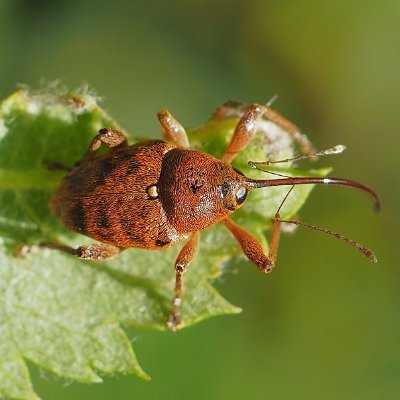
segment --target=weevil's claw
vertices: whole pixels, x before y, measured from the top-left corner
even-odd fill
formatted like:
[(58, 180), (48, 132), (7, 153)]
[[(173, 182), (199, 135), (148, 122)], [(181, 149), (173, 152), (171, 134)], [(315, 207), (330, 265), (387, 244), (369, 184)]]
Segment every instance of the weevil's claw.
[(180, 313), (178, 308), (176, 304), (175, 303), (177, 299), (174, 299), (174, 305), (169, 317), (167, 324), (168, 329), (169, 329), (174, 333), (176, 333), (182, 326), (182, 322)]
[(176, 333), (180, 327), (181, 326), (181, 322), (180, 318), (176, 318), (178, 317), (172, 313), (171, 314), (168, 320), (167, 325), (168, 328), (171, 332)]
[(35, 253), (41, 248), (37, 245), (27, 245), (22, 243), (18, 243), (20, 244), (17, 244), (13, 252), (13, 256), (17, 258), (24, 259)]

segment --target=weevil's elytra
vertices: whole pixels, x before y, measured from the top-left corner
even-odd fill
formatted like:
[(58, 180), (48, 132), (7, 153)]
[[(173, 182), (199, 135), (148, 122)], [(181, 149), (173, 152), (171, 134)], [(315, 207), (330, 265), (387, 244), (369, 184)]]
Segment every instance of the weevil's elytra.
[[(379, 198), (371, 189), (355, 181), (337, 178), (301, 177), (266, 180), (251, 179), (230, 165), (237, 154), (247, 146), (257, 128), (256, 119), (265, 117), (286, 130), (301, 146), (305, 154), (310, 154), (312, 147), (297, 127), (267, 106), (256, 104), (243, 111), (230, 143), (221, 159), (205, 153), (189, 149), (189, 141), (183, 128), (166, 109), (157, 114), (167, 140), (152, 140), (128, 146), (123, 132), (108, 128), (102, 128), (92, 141), (86, 154), (65, 177), (50, 201), (50, 208), (66, 227), (84, 234), (103, 243), (82, 246), (76, 249), (53, 243), (43, 243), (42, 246), (59, 249), (82, 259), (107, 260), (117, 255), (122, 249), (131, 247), (154, 250), (170, 247), (183, 240), (189, 238), (180, 251), (175, 262), (176, 285), (168, 325), (174, 332), (181, 323), (180, 310), (182, 291), (182, 275), (199, 250), (199, 231), (221, 221), (229, 229), (240, 245), (245, 255), (264, 273), (270, 272), (275, 264), (282, 222), (278, 210), (272, 222), (270, 248), (268, 256), (254, 236), (229, 219), (229, 215), (243, 205), (250, 190), (271, 186), (306, 184), (335, 184), (353, 187), (368, 193), (379, 206)], [(373, 261), (373, 253), (352, 240), (339, 236), (354, 245)], [(217, 114), (219, 119), (229, 115), (229, 106), (221, 108)], [(110, 148), (108, 153), (97, 155), (101, 142)], [(303, 224), (307, 226), (333, 234), (329, 231)], [(301, 225), (300, 221), (284, 221)]]
[[(175, 148), (172, 144), (158, 140), (116, 150), (107, 154), (92, 158), (89, 162), (81, 164), (67, 175), (51, 202), (51, 207), (65, 225), (71, 229), (76, 230), (83, 228), (87, 235), (105, 243), (119, 247), (159, 248), (157, 241), (167, 242), (172, 245), (186, 235), (180, 235), (172, 228), (168, 224), (160, 202), (155, 199), (149, 203), (149, 189), (151, 197), (155, 197), (154, 181), (158, 181), (161, 167), (162, 156), (166, 149)], [(78, 226), (77, 218), (71, 218), (70, 207), (65, 207), (66, 202), (77, 202), (85, 211), (84, 215), (85, 227)], [(131, 170), (134, 164), (137, 173), (132, 175)], [(150, 232), (146, 229), (149, 225), (155, 227)], [(134, 208), (136, 218), (131, 217)]]
[(68, 210), (68, 217), (70, 221), (71, 226), (75, 227), (70, 229), (76, 230), (82, 233), (86, 234), (85, 210), (84, 206), (81, 201), (77, 200), (76, 201), (72, 201)]

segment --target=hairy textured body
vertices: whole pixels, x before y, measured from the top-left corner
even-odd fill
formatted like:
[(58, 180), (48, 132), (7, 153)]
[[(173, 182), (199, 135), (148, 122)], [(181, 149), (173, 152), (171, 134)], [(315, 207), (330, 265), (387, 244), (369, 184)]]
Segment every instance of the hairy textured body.
[[(153, 250), (170, 247), (187, 238), (175, 261), (175, 295), (171, 312), (167, 324), (174, 332), (181, 323), (180, 308), (182, 292), (182, 275), (198, 251), (200, 231), (221, 221), (229, 229), (247, 257), (263, 273), (269, 273), (275, 264), (282, 222), (300, 224), (300, 221), (281, 221), (278, 209), (271, 225), (271, 236), (269, 253), (265, 254), (263, 248), (256, 238), (229, 219), (229, 215), (242, 206), (250, 190), (272, 186), (307, 184), (335, 184), (353, 187), (367, 192), (379, 206), (378, 196), (369, 188), (357, 182), (345, 179), (312, 177), (288, 177), (280, 179), (258, 180), (248, 178), (230, 165), (236, 154), (246, 147), (256, 130), (256, 120), (263, 116), (285, 129), (300, 145), (304, 154), (321, 155), (313, 152), (312, 146), (293, 124), (265, 105), (255, 104), (241, 112), (241, 116), (230, 142), (221, 159), (199, 151), (190, 150), (186, 132), (167, 110), (160, 112), (158, 116), (167, 140), (152, 140), (128, 146), (125, 135), (120, 131), (109, 128), (102, 128), (92, 141), (86, 154), (65, 176), (50, 202), (50, 209), (66, 227), (103, 242), (80, 246), (75, 249), (59, 243), (51, 242), (40, 244), (46, 247), (58, 249), (76, 256), (81, 259), (103, 261), (116, 256), (123, 249), (133, 247)], [(339, 234), (333, 234), (354, 245), (373, 261), (377, 260), (371, 251)], [(217, 118), (223, 118), (231, 113), (226, 109), (232, 105), (221, 107), (216, 113)], [(96, 154), (102, 143), (108, 147), (108, 153)], [(306, 224), (302, 224), (329, 233), (334, 233)]]
[(244, 179), (226, 163), (207, 154), (191, 150), (183, 150), (168, 142), (157, 140), (141, 143), (115, 150), (79, 164), (65, 177), (58, 190), (51, 199), (50, 206), (55, 215), (70, 229), (89, 236), (102, 242), (122, 248), (131, 247), (154, 249), (170, 247), (182, 240), (187, 238), (190, 233), (206, 228), (227, 217), (236, 207), (227, 208), (222, 201), (224, 190), (235, 181), (239, 182)]

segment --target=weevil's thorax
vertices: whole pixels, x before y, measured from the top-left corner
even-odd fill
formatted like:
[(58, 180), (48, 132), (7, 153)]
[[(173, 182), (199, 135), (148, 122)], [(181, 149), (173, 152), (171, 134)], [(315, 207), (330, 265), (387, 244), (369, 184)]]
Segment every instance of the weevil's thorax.
[(192, 232), (206, 228), (225, 218), (234, 211), (241, 206), (246, 197), (248, 189), (244, 183), (245, 177), (234, 170), (230, 165), (207, 154), (198, 151), (173, 149), (164, 156), (158, 185), (159, 195), (169, 223), (180, 233)]

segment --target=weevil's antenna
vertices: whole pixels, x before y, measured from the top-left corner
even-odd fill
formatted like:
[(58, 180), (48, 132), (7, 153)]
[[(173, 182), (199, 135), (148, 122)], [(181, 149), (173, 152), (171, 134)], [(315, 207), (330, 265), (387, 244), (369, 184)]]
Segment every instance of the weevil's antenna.
[(372, 262), (377, 262), (377, 258), (373, 252), (369, 249), (359, 243), (348, 237), (340, 233), (334, 232), (325, 228), (320, 227), (302, 222), (298, 220), (281, 220), (279, 217), (277, 220), (284, 223), (288, 223), (293, 224), (299, 226), (304, 226), (317, 231), (322, 232), (344, 241), (355, 247), (365, 256)]
[(268, 174), (285, 178), (290, 178), (290, 176), (288, 175), (283, 174), (279, 173), (266, 170), (261, 170), (264, 172)]
[(293, 184), (286, 194), (279, 206), (275, 214), (275, 219), (279, 220), (280, 222), (280, 212), (285, 202), (294, 188), (296, 186), (294, 185)]
[(335, 237), (336, 238), (344, 241), (355, 247), (365, 256), (372, 262), (377, 262), (377, 258), (373, 252), (369, 249), (359, 243), (348, 237), (340, 233), (334, 232), (325, 228), (305, 223), (298, 220), (282, 220), (280, 217), (280, 212), (283, 205), (294, 188), (293, 184), (286, 194), (277, 210), (275, 214), (275, 220), (284, 223), (288, 223), (293, 224), (297, 226), (302, 226), (324, 233)]
[(250, 161), (249, 160), (248, 165), (253, 168), (257, 168), (257, 165), (269, 165), (273, 164), (289, 162), (293, 161), (297, 161), (309, 158), (314, 158), (320, 156), (330, 155), (334, 155), (342, 153), (346, 148), (344, 145), (336, 145), (336, 146), (323, 150), (304, 155), (299, 155), (292, 158), (282, 159), (284, 160), (266, 161), (259, 161), (261, 162)]
[(373, 190), (366, 186), (356, 181), (340, 178), (331, 178), (309, 177), (292, 177), (279, 179), (261, 180), (257, 180), (246, 177), (245, 182), (248, 186), (249, 189), (254, 189), (273, 186), (293, 185), (304, 184), (323, 184), (327, 185), (331, 184), (351, 187), (362, 191), (368, 194), (372, 199), (374, 203), (376, 211), (380, 209), (380, 200), (377, 194)]

